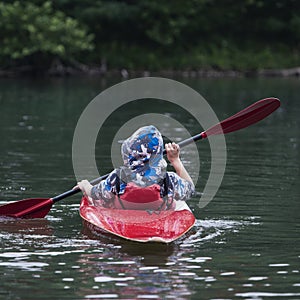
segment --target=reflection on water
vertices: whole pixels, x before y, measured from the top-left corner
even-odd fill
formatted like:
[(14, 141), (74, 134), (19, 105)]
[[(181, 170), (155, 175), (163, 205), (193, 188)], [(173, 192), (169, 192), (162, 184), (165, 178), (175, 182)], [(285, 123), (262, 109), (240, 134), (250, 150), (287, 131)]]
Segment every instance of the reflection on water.
[[(47, 287), (54, 295), (68, 299), (108, 299), (112, 298), (125, 299), (134, 299), (167, 298), (176, 299), (197, 298), (197, 293), (205, 289), (207, 298), (214, 297), (216, 290), (222, 291), (221, 296), (228, 299), (236, 297), (249, 298), (274, 296), (281, 297), (297, 297), (299, 286), (299, 264), (275, 256), (267, 258), (264, 249), (244, 249), (245, 239), (242, 246), (236, 244), (238, 238), (248, 233), (251, 239), (251, 232), (256, 231), (261, 227), (261, 220), (257, 217), (235, 220), (227, 218), (198, 220), (190, 233), (177, 242), (169, 245), (153, 243), (147, 244), (130, 242), (108, 235), (89, 236), (80, 223), (74, 229), (74, 223), (80, 222), (78, 214), (78, 205), (56, 205), (46, 220), (19, 220), (3, 219), (0, 234), (2, 249), (0, 256), (0, 269), (5, 270), (7, 280), (1, 283), (1, 295), (8, 295), (13, 287), (15, 296), (21, 295), (30, 286), (33, 291), (29, 299), (51, 299), (46, 295), (41, 296), (39, 289), (44, 288), (46, 278), (52, 278)], [(8, 280), (9, 278), (23, 278), (23, 286)], [(289, 285), (288, 293), (280, 291), (282, 281)], [(294, 258), (299, 261), (300, 255)]]
[[(56, 291), (61, 296), (65, 290), (73, 290), (77, 298), (98, 299), (121, 298), (119, 299), (159, 298), (184, 299), (195, 294), (194, 288), (190, 287), (190, 282), (194, 281), (208, 287), (217, 280), (212, 266), (213, 256), (206, 256), (207, 250), (203, 255), (195, 254), (194, 249), (215, 243), (226, 243), (226, 236), (231, 232), (238, 232), (245, 227), (258, 225), (250, 220), (244, 221), (236, 221), (223, 219), (203, 220), (197, 220), (196, 224), (192, 231), (175, 243), (169, 245), (156, 243), (147, 244), (131, 242), (106, 234), (94, 236), (83, 227), (77, 238), (69, 237), (73, 224), (66, 222), (65, 217), (78, 219), (78, 205), (63, 205), (54, 207), (51, 215), (44, 220), (2, 220), (1, 233), (1, 241), (6, 249), (0, 255), (0, 267), (11, 271), (20, 269), (25, 272), (28, 284), (33, 281), (39, 287), (45, 277), (55, 278), (55, 283), (49, 283)], [(235, 272), (223, 272), (219, 275), (224, 278), (235, 276)], [(8, 283), (3, 286), (2, 293), (12, 287)], [(62, 227), (65, 233), (60, 232)], [(36, 298), (31, 295), (31, 300)], [(35, 299), (40, 299), (40, 295)]]
[[(207, 262), (211, 261), (212, 257), (201, 256), (191, 257), (192, 248), (216, 237), (222, 232), (225, 236), (227, 230), (237, 230), (241, 227), (242, 223), (223, 220), (207, 220), (206, 222), (198, 221), (192, 233), (178, 242), (170, 245), (152, 244), (147, 245), (143, 244), (116, 241), (116, 247), (110, 244), (110, 251), (99, 254), (88, 255), (82, 254), (86, 263), (91, 268), (86, 271), (89, 275), (95, 268), (95, 263), (99, 267), (99, 271), (94, 276), (95, 285), (93, 287), (96, 293), (85, 295), (87, 297), (104, 297), (109, 295), (124, 298), (152, 298), (163, 294), (165, 298), (178, 299), (183, 299), (190, 296), (195, 293), (189, 288), (189, 281), (192, 280), (202, 281), (209, 284), (215, 280), (206, 266)], [(108, 237), (106, 235), (105, 240), (107, 244)], [(112, 286), (107, 288), (107, 282)], [(203, 239), (198, 238), (201, 235)]]
[(40, 235), (51, 236), (53, 233), (53, 229), (47, 219), (19, 219), (0, 217), (0, 221), (1, 231), (7, 232), (10, 233), (29, 235), (35, 235), (39, 236)]

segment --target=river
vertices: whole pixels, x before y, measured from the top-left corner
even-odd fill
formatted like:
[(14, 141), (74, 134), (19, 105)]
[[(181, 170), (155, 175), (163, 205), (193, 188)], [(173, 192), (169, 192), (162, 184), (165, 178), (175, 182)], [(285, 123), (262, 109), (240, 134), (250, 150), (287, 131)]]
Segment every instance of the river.
[[(56, 203), (45, 219), (21, 220), (0, 218), (0, 299), (207, 299), (300, 299), (300, 189), (299, 184), (300, 150), (300, 104), (299, 100), (300, 82), (297, 78), (235, 78), (203, 79), (180, 78), (176, 80), (192, 88), (202, 95), (221, 121), (258, 100), (267, 97), (278, 97), (282, 106), (266, 119), (248, 128), (226, 135), (226, 168), (222, 183), (213, 200), (204, 207), (199, 209), (198, 203), (210, 170), (210, 149), (208, 141), (200, 141), (197, 145), (200, 163), (200, 171), (193, 165), (194, 150), (188, 148), (181, 154), (193, 178), (198, 178), (196, 187), (199, 194), (188, 202), (197, 219), (195, 226), (188, 234), (172, 244), (141, 244), (127, 241), (108, 235), (92, 236), (82, 225), (79, 213), (80, 195), (76, 195)], [(84, 109), (97, 94), (122, 81), (118, 78), (64, 78), (0, 79), (0, 102), (1, 106), (0, 131), (0, 178), (1, 204), (25, 198), (54, 196), (72, 188), (76, 182), (72, 164), (72, 139), (77, 122)], [(146, 101), (129, 104), (117, 110), (105, 121), (96, 144), (96, 158), (101, 175), (109, 172), (113, 167), (110, 158), (110, 147), (112, 138), (121, 126), (133, 117), (147, 113), (163, 114), (177, 120), (193, 135), (202, 131), (194, 117), (175, 105), (165, 104), (158, 100)]]

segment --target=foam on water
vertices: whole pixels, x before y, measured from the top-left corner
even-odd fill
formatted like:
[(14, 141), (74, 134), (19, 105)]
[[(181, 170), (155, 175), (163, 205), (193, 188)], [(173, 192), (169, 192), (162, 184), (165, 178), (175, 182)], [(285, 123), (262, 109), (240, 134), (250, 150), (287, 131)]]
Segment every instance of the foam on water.
[(195, 227), (195, 233), (190, 235), (182, 241), (181, 247), (188, 247), (190, 246), (195, 247), (197, 244), (207, 242), (212, 240), (216, 240), (216, 242), (222, 242), (220, 238), (230, 232), (239, 232), (243, 228), (247, 226), (259, 225), (259, 222), (255, 221), (256, 217), (252, 217), (245, 220), (239, 221), (227, 219), (220, 219), (200, 220), (196, 220)]

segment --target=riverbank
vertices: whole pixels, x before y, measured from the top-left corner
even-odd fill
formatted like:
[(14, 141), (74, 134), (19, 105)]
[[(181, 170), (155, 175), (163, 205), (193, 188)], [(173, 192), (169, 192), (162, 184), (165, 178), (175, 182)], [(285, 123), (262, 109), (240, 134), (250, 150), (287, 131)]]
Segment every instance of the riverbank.
[(47, 76), (119, 76), (123, 78), (158, 75), (169, 77), (241, 77), (272, 76), (281, 77), (300, 76), (300, 54), (297, 49), (285, 47), (281, 44), (265, 45), (255, 44), (240, 46), (230, 43), (219, 47), (211, 45), (194, 46), (187, 49), (171, 49), (165, 51), (140, 45), (119, 45), (115, 47), (109, 44), (104, 44), (98, 47), (97, 55), (93, 52), (86, 56), (81, 56), (77, 58), (60, 58), (56, 56), (47, 56), (31, 55), (30, 57), (18, 60), (9, 59), (5, 61), (0, 61), (0, 77)]
[(180, 70), (168, 69), (156, 71), (142, 70), (133, 70), (124, 68), (106, 69), (101, 66), (90, 66), (82, 65), (79, 67), (60, 65), (58, 66), (52, 67), (46, 70), (43, 70), (29, 66), (20, 66), (16, 68), (6, 69), (0, 69), (0, 78), (27, 77), (35, 77), (39, 76), (46, 77), (61, 77), (84, 76), (96, 76), (105, 77), (118, 76), (122, 78), (128, 78), (152, 76), (173, 77), (199, 78), (203, 77), (207, 78), (230, 77), (234, 78), (237, 77), (300, 77), (300, 67), (285, 68), (279, 69), (240, 70), (234, 70), (226, 69), (222, 70), (217, 68), (201, 69), (186, 69)]

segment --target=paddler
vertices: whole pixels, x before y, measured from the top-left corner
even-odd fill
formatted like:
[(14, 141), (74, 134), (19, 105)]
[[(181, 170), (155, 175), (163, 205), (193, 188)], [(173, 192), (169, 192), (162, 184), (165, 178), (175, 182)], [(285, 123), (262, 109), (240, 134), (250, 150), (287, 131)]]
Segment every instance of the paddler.
[(99, 205), (112, 208), (137, 209), (158, 210), (172, 209), (174, 206), (174, 200), (188, 200), (193, 194), (195, 190), (194, 184), (190, 176), (184, 166), (180, 158), (180, 146), (174, 142), (165, 144), (168, 160), (174, 168), (176, 172), (166, 172), (167, 163), (163, 157), (163, 139), (161, 134), (155, 126), (151, 125), (139, 129), (123, 142), (121, 149), (124, 166), (116, 169), (110, 173), (108, 177), (93, 187), (87, 180), (78, 181), (78, 186), (86, 196), (93, 200), (94, 205)]

